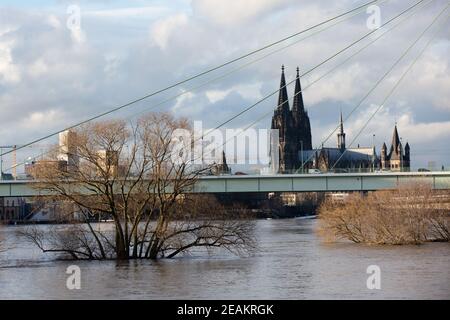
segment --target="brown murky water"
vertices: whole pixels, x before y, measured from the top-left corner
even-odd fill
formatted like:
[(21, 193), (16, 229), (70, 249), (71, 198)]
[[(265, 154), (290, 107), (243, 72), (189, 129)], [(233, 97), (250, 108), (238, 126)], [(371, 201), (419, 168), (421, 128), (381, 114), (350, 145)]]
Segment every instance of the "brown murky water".
[[(55, 261), (53, 256), (43, 254), (17, 236), (16, 232), (20, 227), (0, 227), (0, 235), (12, 249), (0, 254), (0, 299), (69, 299), (73, 298), (92, 299), (304, 299), (450, 299), (450, 243), (431, 243), (419, 246), (366, 246), (349, 243), (323, 244), (314, 233), (316, 219), (289, 219), (285, 220), (266, 220), (256, 221), (260, 249), (254, 256), (242, 258), (223, 253), (210, 256), (201, 253), (172, 260), (120, 262), (76, 262), (81, 269), (81, 290), (68, 290), (66, 286), (66, 268), (75, 262), (64, 261)], [(369, 276), (366, 272), (368, 265), (378, 265), (381, 270), (381, 290), (369, 290), (365, 282)]]

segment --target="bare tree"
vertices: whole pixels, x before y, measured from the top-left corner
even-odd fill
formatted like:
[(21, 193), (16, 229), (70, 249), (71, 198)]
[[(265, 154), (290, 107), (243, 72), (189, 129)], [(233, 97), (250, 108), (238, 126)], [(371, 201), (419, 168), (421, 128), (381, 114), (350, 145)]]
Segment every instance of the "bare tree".
[(328, 240), (347, 239), (357, 243), (384, 244), (406, 244), (410, 243), (417, 244), (427, 241), (450, 241), (450, 192), (433, 190), (429, 184), (414, 183), (407, 185), (401, 185), (395, 190), (388, 190), (373, 192), (367, 195), (355, 194), (350, 195), (345, 201), (341, 202), (328, 199), (319, 207), (319, 234)]
[[(238, 253), (247, 252), (254, 247), (251, 222), (238, 216), (229, 216), (213, 197), (189, 195), (198, 179), (208, 168), (195, 166), (185, 149), (174, 149), (173, 139), (179, 129), (191, 130), (186, 119), (176, 119), (167, 113), (154, 113), (141, 118), (135, 125), (128, 125), (122, 121), (110, 121), (85, 125), (75, 132), (71, 148), (80, 160), (77, 166), (63, 167), (56, 161), (58, 152), (54, 152), (45, 166), (37, 166), (34, 175), (39, 182), (35, 187), (49, 195), (44, 199), (48, 203), (58, 203), (66, 219), (76, 216), (83, 224), (74, 223), (44, 235), (35, 228), (27, 229), (26, 236), (44, 251), (64, 252), (77, 259), (123, 259), (172, 257), (200, 247), (209, 249), (220, 247)], [(101, 216), (112, 219), (114, 227), (94, 224)], [(187, 146), (191, 146), (192, 141), (181, 141)]]

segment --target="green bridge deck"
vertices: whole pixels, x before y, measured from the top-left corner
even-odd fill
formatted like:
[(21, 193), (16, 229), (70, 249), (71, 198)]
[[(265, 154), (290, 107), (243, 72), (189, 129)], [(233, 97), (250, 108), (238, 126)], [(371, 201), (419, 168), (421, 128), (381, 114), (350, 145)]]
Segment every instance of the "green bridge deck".
[[(435, 189), (450, 189), (450, 172), (407, 172), (359, 173), (337, 174), (302, 174), (268, 175), (244, 175), (234, 176), (230, 175), (216, 176), (205, 176), (200, 179), (192, 192), (199, 193), (224, 193), (267, 192), (321, 192), (344, 191), (369, 191), (395, 188), (400, 184), (419, 182), (428, 183)], [(36, 182), (32, 180), (14, 180), (10, 181), (0, 181), (0, 197), (26, 197), (43, 195), (33, 186)]]

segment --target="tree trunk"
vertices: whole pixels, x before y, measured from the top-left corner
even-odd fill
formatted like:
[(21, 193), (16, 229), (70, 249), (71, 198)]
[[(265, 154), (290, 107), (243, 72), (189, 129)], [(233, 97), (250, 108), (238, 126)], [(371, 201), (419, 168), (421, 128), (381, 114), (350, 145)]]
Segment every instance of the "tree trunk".
[(125, 260), (129, 259), (129, 255), (127, 253), (127, 249), (124, 242), (124, 238), (122, 233), (119, 225), (118, 227), (116, 223), (116, 251), (117, 259), (120, 260)]

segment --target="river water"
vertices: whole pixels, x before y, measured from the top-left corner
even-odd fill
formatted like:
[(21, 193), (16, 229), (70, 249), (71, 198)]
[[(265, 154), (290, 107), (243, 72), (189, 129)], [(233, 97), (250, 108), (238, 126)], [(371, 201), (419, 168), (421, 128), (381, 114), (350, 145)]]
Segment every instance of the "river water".
[[(42, 253), (19, 237), (16, 231), (24, 227), (0, 226), (0, 237), (11, 249), (0, 254), (0, 299), (227, 299), (450, 299), (450, 243), (430, 243), (418, 246), (368, 246), (349, 243), (325, 244), (315, 235), (316, 219), (259, 220), (255, 222), (259, 248), (251, 257), (237, 257), (223, 252), (214, 255), (199, 254), (170, 260), (117, 262), (113, 261), (100, 262), (94, 261), (75, 262), (55, 260), (53, 256)], [(75, 263), (81, 268), (81, 290), (68, 290), (66, 286), (66, 268)], [(378, 265), (381, 271), (381, 288), (369, 290), (366, 283), (369, 276), (366, 272), (369, 265)]]

